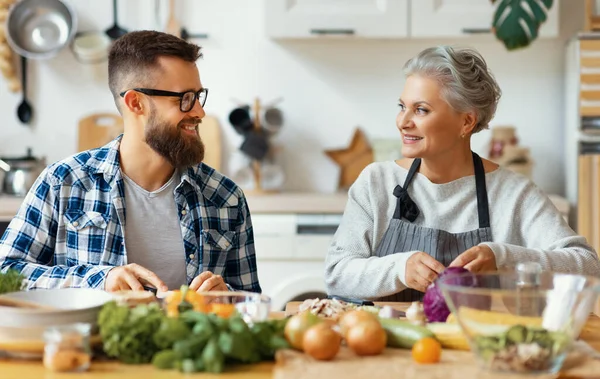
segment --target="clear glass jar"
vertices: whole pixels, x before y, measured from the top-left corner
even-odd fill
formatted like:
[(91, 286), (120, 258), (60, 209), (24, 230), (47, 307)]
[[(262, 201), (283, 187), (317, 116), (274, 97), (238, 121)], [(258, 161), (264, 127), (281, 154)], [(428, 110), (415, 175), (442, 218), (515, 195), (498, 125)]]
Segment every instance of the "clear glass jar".
[(51, 327), (47, 328), (44, 334), (45, 345), (43, 362), (45, 367), (50, 370), (59, 372), (72, 371), (86, 371), (90, 366), (91, 358), (90, 337), (91, 325), (86, 323), (79, 323), (75, 324)]

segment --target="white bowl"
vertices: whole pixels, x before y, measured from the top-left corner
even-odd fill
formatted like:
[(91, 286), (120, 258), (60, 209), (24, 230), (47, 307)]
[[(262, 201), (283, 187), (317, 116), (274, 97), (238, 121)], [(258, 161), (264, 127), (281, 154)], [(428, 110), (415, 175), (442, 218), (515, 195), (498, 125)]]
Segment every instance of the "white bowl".
[(98, 313), (104, 304), (114, 299), (113, 294), (100, 290), (77, 288), (68, 288), (66, 289), (42, 290), (15, 292), (3, 295), (12, 298), (41, 304), (57, 308), (56, 310), (47, 310), (31, 309), (0, 306), (0, 351), (38, 353), (39, 347), (43, 340), (43, 334), (46, 327), (78, 323), (89, 323), (92, 327), (92, 333), (96, 333)]

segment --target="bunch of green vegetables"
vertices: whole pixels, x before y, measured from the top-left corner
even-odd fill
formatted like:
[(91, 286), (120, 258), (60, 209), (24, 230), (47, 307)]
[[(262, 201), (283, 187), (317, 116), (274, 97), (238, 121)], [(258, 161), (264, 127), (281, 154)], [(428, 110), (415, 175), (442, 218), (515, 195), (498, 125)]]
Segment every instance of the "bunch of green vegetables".
[(159, 369), (177, 369), (183, 372), (197, 372), (202, 371), (220, 373), (225, 369), (226, 363), (254, 363), (266, 360), (272, 360), (276, 351), (289, 346), (284, 336), (285, 320), (272, 320), (253, 324), (250, 328), (238, 314), (226, 319), (212, 314), (189, 311), (182, 312), (178, 318), (167, 318), (157, 305), (141, 305), (131, 309), (125, 306), (119, 306), (114, 303), (109, 303), (100, 311), (99, 322), (100, 332), (104, 342), (104, 349), (107, 354), (126, 363), (146, 363), (151, 362)]
[(103, 343), (103, 349), (108, 356), (116, 358), (125, 363), (137, 364), (150, 362), (154, 354), (160, 350), (154, 340), (154, 334), (166, 317), (158, 304), (142, 305), (133, 308), (118, 305), (114, 302), (109, 302), (103, 306), (98, 317), (98, 324)]
[(25, 278), (21, 273), (15, 270), (11, 269), (4, 273), (0, 273), (0, 294), (18, 291), (22, 290), (24, 286), (24, 282)]

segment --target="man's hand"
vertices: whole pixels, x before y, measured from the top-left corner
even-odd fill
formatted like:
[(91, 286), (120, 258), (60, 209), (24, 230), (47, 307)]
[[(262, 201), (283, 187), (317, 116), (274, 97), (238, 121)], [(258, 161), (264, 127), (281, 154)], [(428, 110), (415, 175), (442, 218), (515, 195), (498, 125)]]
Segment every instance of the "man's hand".
[(168, 289), (164, 282), (153, 272), (137, 264), (134, 263), (123, 266), (116, 267), (110, 270), (105, 281), (105, 290), (108, 291), (129, 290), (140, 291), (144, 290), (143, 285), (145, 284), (149, 284), (153, 286), (159, 291), (166, 292)]
[(468, 270), (475, 273), (489, 271), (493, 271), (497, 270), (495, 256), (492, 250), (486, 245), (478, 245), (480, 246), (475, 246), (467, 250), (458, 256), (448, 267), (463, 267)]
[(445, 268), (442, 264), (431, 256), (424, 252), (419, 252), (412, 255), (407, 261), (405, 271), (405, 284), (409, 287), (424, 293), (427, 288)]
[(219, 291), (229, 291), (223, 279), (220, 275), (215, 275), (209, 271), (203, 272), (195, 278), (193, 280), (189, 287), (190, 289), (198, 292)]

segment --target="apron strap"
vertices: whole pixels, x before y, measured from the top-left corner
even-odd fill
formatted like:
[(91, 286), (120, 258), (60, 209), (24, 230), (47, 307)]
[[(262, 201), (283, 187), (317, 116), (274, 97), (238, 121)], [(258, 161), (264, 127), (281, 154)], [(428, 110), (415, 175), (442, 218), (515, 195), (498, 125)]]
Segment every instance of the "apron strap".
[(420, 167), (421, 161), (420, 157), (413, 160), (413, 162), (410, 168), (404, 183), (404, 188), (407, 190), (415, 175), (418, 171)]
[(413, 223), (419, 215), (420, 211), (418, 207), (410, 197), (408, 193), (408, 188), (411, 182), (419, 168), (422, 160), (418, 158), (413, 161), (404, 183), (404, 187), (397, 185), (394, 189), (393, 193), (396, 198), (397, 196), (397, 201), (393, 216), (394, 219), (400, 219), (403, 217)]
[(477, 202), (478, 208), (479, 228), (486, 228), (490, 227), (489, 209), (486, 185), (485, 170), (481, 158), (474, 152), (472, 152), (475, 173), (476, 185)]

